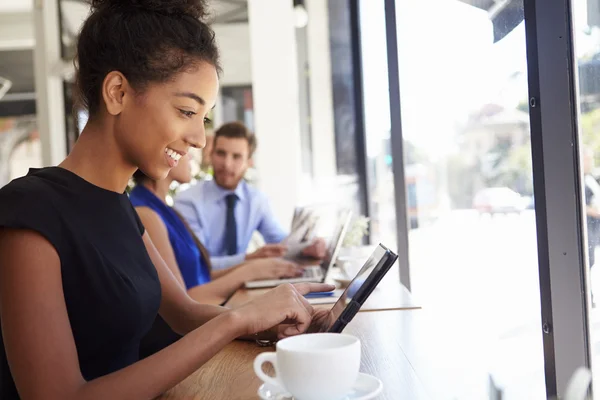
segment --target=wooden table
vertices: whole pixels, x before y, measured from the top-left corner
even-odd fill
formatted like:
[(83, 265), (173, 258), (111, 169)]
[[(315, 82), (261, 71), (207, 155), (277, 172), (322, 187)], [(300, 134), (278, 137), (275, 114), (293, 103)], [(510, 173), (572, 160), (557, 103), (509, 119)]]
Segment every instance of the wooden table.
[[(384, 387), (383, 392), (377, 399), (396, 400), (405, 400), (437, 399), (425, 387), (419, 375), (406, 355), (403, 336), (404, 325), (419, 311), (389, 311), (358, 314), (343, 332), (357, 336), (361, 340), (362, 350), (361, 371), (375, 376), (382, 380)], [(243, 400), (258, 399), (257, 391), (262, 382), (254, 374), (252, 364), (255, 357), (263, 351), (273, 351), (273, 348), (261, 348), (250, 342), (236, 341), (227, 346), (211, 360), (184, 381), (161, 397), (161, 399)]]
[[(361, 309), (362, 312), (369, 311), (398, 310), (420, 309), (421, 307), (414, 300), (409, 291), (399, 281), (397, 267), (394, 266), (386, 275), (365, 303)], [(247, 302), (269, 290), (270, 289), (239, 289), (226, 304), (226, 306), (234, 308)], [(330, 308), (335, 304), (333, 303), (315, 306), (315, 307)]]

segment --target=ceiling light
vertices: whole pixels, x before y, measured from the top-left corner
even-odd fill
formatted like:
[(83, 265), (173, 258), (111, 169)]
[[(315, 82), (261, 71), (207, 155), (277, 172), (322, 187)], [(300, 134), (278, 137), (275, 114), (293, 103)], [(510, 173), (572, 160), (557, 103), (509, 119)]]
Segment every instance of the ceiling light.
[(302, 3), (298, 2), (299, 3), (294, 5), (294, 24), (296, 28), (303, 28), (307, 26), (308, 22), (308, 15), (307, 11), (305, 7)]

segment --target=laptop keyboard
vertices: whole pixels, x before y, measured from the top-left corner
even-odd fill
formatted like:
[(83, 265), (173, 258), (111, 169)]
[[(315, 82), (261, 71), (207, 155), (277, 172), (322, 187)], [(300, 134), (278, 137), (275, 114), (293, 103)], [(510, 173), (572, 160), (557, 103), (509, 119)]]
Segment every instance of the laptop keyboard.
[(314, 278), (319, 276), (318, 271), (316, 268), (308, 268), (303, 271), (303, 277), (308, 278)]

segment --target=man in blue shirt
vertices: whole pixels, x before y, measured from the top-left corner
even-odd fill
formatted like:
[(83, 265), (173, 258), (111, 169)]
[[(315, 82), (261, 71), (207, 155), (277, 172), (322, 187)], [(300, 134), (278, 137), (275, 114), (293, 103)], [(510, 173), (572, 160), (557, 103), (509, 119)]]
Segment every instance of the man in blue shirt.
[[(283, 256), (287, 250), (286, 246), (280, 244), (288, 234), (274, 218), (268, 200), (264, 194), (247, 184), (243, 179), (247, 169), (253, 165), (252, 156), (256, 148), (256, 138), (242, 123), (234, 122), (224, 125), (215, 132), (211, 154), (211, 160), (215, 179), (201, 182), (178, 195), (175, 202), (175, 208), (186, 220), (190, 227), (209, 251), (213, 268), (220, 269), (239, 264), (248, 259)], [(303, 255), (321, 259), (325, 252), (325, 242), (319, 239), (304, 250)], [(245, 254), (254, 231), (259, 231), (267, 244), (253, 253)]]

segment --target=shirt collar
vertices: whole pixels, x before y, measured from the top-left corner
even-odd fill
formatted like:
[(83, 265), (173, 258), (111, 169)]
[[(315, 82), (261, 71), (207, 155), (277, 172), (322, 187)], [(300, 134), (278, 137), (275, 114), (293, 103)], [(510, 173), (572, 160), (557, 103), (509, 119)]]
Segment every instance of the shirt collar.
[(246, 198), (245, 191), (245, 187), (246, 183), (244, 180), (240, 181), (240, 182), (235, 190), (228, 190), (223, 188), (216, 184), (213, 178), (213, 180), (207, 182), (206, 185), (208, 189), (207, 194), (210, 201), (218, 202), (223, 199), (228, 195), (233, 193), (237, 195), (238, 200), (242, 201)]

